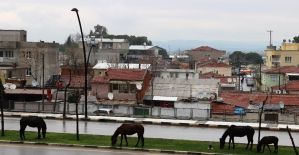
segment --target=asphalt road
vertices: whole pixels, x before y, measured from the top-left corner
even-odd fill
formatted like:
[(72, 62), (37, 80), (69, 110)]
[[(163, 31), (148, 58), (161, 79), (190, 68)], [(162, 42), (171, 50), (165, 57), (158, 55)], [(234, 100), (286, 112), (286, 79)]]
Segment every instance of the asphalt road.
[(66, 155), (116, 155), (154, 155), (163, 154), (161, 153), (157, 153), (139, 152), (135, 152), (124, 150), (114, 150), (108, 149), (110, 150), (102, 149), (81, 148), (69, 147), (57, 147), (47, 146), (25, 145), (5, 144), (0, 144), (0, 155), (59, 155), (57, 154)]
[[(212, 128), (198, 127), (182, 126), (160, 125), (152, 125), (144, 124), (145, 132), (144, 137), (156, 138), (177, 139), (191, 140), (208, 141), (219, 141), (220, 136), (221, 137), (225, 130), (224, 128)], [(113, 134), (117, 127), (121, 125), (120, 123), (93, 122), (93, 121), (88, 122), (84, 121), (80, 121), (79, 127), (80, 133), (88, 134), (109, 135)], [(64, 121), (60, 120), (45, 119), (47, 126), (47, 132), (55, 132), (64, 133), (64, 132), (71, 133), (76, 133), (75, 126), (75, 121), (71, 120)], [(279, 138), (279, 145), (291, 146), (291, 142), (288, 133), (285, 131), (261, 131), (261, 137), (265, 136), (274, 135)], [(19, 130), (19, 122), (20, 118), (16, 118), (6, 117), (5, 120), (5, 130)], [(245, 138), (235, 138), (235, 143), (247, 143), (247, 139)], [(299, 132), (292, 132), (293, 137), (298, 144), (299, 136)], [(257, 143), (258, 131), (256, 130), (254, 137), (254, 143)], [(34, 131), (38, 130), (35, 128), (27, 127), (26, 132), (27, 130)]]

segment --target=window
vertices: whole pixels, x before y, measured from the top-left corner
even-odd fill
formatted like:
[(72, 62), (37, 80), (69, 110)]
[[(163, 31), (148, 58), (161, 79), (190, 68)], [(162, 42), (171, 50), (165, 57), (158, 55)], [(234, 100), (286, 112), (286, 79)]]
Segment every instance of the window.
[(26, 75), (29, 76), (33, 73), (31, 73), (31, 68), (27, 68), (29, 69), (26, 69)]
[(110, 86), (110, 90), (113, 91), (118, 90), (118, 84), (111, 84)]
[(285, 57), (285, 63), (291, 63), (292, 57)]
[(277, 81), (277, 75), (270, 75), (270, 79), (273, 81)]
[(0, 51), (0, 57), (3, 57), (3, 51)]
[(28, 59), (32, 58), (31, 51), (27, 51), (25, 55), (26, 58)]
[(5, 57), (14, 57), (13, 51), (5, 51)]
[(128, 93), (128, 88), (127, 84), (119, 84), (119, 93)]
[(131, 93), (135, 93), (136, 91), (136, 85), (134, 84), (130, 84), (130, 91)]

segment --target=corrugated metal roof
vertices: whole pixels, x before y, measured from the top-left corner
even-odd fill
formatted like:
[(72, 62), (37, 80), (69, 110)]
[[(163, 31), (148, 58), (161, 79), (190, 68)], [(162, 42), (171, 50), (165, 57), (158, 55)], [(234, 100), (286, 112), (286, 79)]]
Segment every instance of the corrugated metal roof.
[(151, 46), (137, 45), (130, 45), (129, 48), (129, 50), (148, 50), (156, 46)]
[(134, 69), (147, 69), (152, 65), (150, 64), (136, 64), (128, 63), (130, 64), (126, 63), (108, 63), (105, 61), (98, 61), (98, 63), (92, 68), (95, 69), (102, 69), (115, 68), (119, 68)]
[(155, 96), (154, 95), (153, 100), (162, 101), (177, 101), (177, 97), (173, 97), (159, 96)]
[[(41, 89), (6, 89), (4, 90), (6, 94), (30, 94), (41, 95), (43, 94)], [(44, 91), (44, 94), (48, 93), (47, 92), (46, 88)]]

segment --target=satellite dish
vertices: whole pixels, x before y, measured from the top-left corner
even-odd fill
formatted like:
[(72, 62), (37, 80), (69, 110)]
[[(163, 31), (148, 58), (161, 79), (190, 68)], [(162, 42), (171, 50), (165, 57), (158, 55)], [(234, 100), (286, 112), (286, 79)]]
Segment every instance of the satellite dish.
[(108, 95), (108, 99), (111, 100), (113, 99), (113, 93), (109, 92)]
[(141, 91), (142, 87), (141, 83), (136, 83), (136, 87), (139, 91), (140, 89)]
[(34, 80), (32, 82), (32, 86), (34, 87), (38, 86), (38, 82)]
[(15, 84), (11, 84), (10, 87), (10, 89), (16, 89), (16, 85)]
[(6, 89), (9, 89), (10, 88), (8, 83), (6, 83), (2, 86)]

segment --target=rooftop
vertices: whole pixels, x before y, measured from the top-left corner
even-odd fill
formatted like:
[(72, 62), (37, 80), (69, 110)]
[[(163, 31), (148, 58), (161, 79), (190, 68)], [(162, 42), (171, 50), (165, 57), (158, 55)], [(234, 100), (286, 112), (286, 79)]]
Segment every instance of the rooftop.
[(150, 67), (152, 65), (150, 64), (140, 64), (124, 63), (108, 63), (105, 61), (98, 61), (98, 63), (92, 68), (95, 69), (102, 69), (115, 68), (130, 69), (146, 69)]
[(273, 68), (263, 71), (263, 73), (270, 74), (277, 74), (281, 73), (279, 74), (294, 73), (299, 73), (299, 67), (291, 66), (283, 66), (281, 67)]
[(141, 45), (130, 45), (129, 48), (129, 50), (148, 50), (154, 47), (155, 47), (157, 46), (153, 46)]

